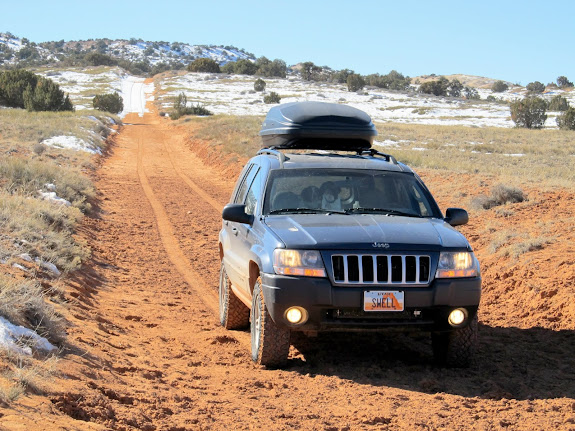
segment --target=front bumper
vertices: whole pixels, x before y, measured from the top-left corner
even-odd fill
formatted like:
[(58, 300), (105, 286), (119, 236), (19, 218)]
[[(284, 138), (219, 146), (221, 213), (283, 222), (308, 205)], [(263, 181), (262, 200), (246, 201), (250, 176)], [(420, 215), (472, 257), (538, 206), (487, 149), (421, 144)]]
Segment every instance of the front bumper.
[[(333, 286), (328, 278), (296, 277), (268, 274), (262, 274), (262, 287), (266, 306), (274, 322), (281, 326), (288, 326), (291, 330), (312, 331), (375, 331), (395, 329), (416, 329), (438, 331), (453, 329), (449, 326), (447, 319), (449, 312), (455, 308), (465, 308), (468, 312), (468, 322), (474, 317), (477, 311), (481, 294), (481, 278), (461, 279), (436, 279), (427, 287), (373, 286)], [(404, 292), (405, 311), (401, 312), (363, 312), (363, 294), (364, 290), (399, 290)], [(310, 318), (303, 325), (291, 325), (285, 318), (285, 311), (292, 306), (299, 306), (305, 308)]]

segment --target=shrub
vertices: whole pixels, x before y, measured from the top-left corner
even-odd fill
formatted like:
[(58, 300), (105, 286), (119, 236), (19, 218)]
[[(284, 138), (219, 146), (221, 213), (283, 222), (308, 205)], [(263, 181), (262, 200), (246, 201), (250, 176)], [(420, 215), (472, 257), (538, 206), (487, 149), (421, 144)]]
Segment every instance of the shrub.
[(64, 95), (64, 93), (56, 83), (49, 79), (40, 77), (37, 84), (34, 88), (30, 87), (27, 87), (23, 94), (24, 106), (28, 111), (73, 111), (74, 109), (68, 95)]
[(313, 80), (317, 80), (319, 75), (322, 70), (322, 68), (318, 66), (317, 66), (312, 62), (305, 62), (301, 64), (301, 68), (300, 72), (302, 79), (303, 79), (307, 81)]
[(499, 184), (492, 188), (490, 196), (483, 195), (478, 197), (473, 200), (472, 205), (475, 207), (479, 207), (484, 209), (488, 209), (509, 203), (516, 203), (525, 201), (526, 197), (521, 189), (506, 186), (502, 184)]
[(266, 83), (265, 81), (260, 78), (258, 78), (254, 83), (254, 90), (258, 92), (262, 92), (265, 91)]
[(574, 86), (573, 82), (569, 81), (566, 76), (559, 76), (557, 79), (557, 85), (561, 88), (573, 87)]
[(33, 147), (33, 152), (38, 155), (40, 156), (41, 155), (46, 151), (47, 147), (47, 146), (41, 143), (35, 143)]
[(121, 96), (116, 92), (111, 93), (100, 95), (96, 95), (93, 99), (93, 107), (98, 110), (105, 111), (115, 114), (117, 114), (123, 111), (123, 101)]
[(529, 93), (538, 94), (542, 94), (545, 90), (545, 85), (538, 81), (536, 81), (528, 84), (526, 88)]
[(235, 72), (235, 62), (229, 62), (219, 68), (221, 73), (230, 74), (234, 74)]
[(214, 60), (210, 58), (198, 58), (191, 63), (188, 67), (187, 70), (191, 72), (196, 72), (217, 73), (221, 73), (220, 67), (218, 63)]
[(450, 97), (460, 97), (462, 91), (464, 87), (462, 83), (459, 80), (455, 79), (449, 83), (448, 88), (448, 93)]
[(108, 55), (97, 52), (90, 52), (84, 56), (84, 60), (90, 65), (95, 66), (114, 66), (118, 64), (118, 61)]
[(274, 92), (270, 92), (270, 93), (264, 96), (264, 103), (269, 104), (271, 104), (280, 103), (281, 99), (280, 95), (278, 93)]
[(561, 115), (557, 117), (556, 121), (559, 128), (563, 130), (575, 130), (575, 108), (571, 107), (564, 111)]
[(440, 77), (440, 80), (428, 81), (420, 85), (419, 90), (420, 93), (431, 94), (438, 96), (447, 96), (447, 91), (449, 84), (449, 80), (443, 77)]
[[(347, 80), (350, 75), (354, 74), (354, 71), (349, 69), (344, 69), (334, 73), (333, 78), (334, 81), (340, 84), (346, 84)], [(374, 85), (372, 84), (370, 83), (370, 85)]]
[(499, 80), (494, 83), (492, 87), (492, 91), (498, 93), (503, 92), (508, 90), (508, 85), (503, 81)]
[(561, 96), (562, 95), (557, 95), (553, 97), (549, 103), (549, 110), (552, 111), (565, 111), (569, 108), (569, 104), (566, 98)]
[(249, 75), (253, 75), (257, 72), (258, 68), (256, 64), (253, 62), (249, 60), (245, 59), (241, 59), (237, 61), (236, 61), (234, 65), (234, 73), (237, 74)]
[[(372, 74), (365, 77), (367, 84), (371, 86), (388, 89), (400, 91), (404, 91), (408, 89), (411, 83), (411, 79), (394, 70), (386, 75)], [(344, 72), (343, 70), (338, 73)]]
[(477, 89), (472, 87), (466, 86), (463, 91), (464, 91), (465, 98), (469, 100), (480, 100), (480, 96)]
[(207, 116), (214, 114), (206, 108), (202, 106), (198, 103), (197, 105), (189, 107), (187, 105), (187, 96), (183, 92), (179, 94), (174, 102), (173, 110), (170, 114), (170, 119), (176, 120), (183, 116), (188, 115), (192, 115)]
[(358, 74), (352, 73), (347, 78), (347, 83), (348, 91), (353, 92), (363, 89), (365, 85), (365, 81), (362, 76)]
[(547, 117), (546, 113), (547, 107), (547, 102), (541, 98), (535, 97), (528, 97), (521, 100), (518, 100), (510, 104), (511, 116), (512, 120), (515, 122), (517, 127), (532, 128), (538, 129), (543, 127)]
[(283, 60), (277, 59), (271, 61), (265, 57), (261, 57), (256, 60), (257, 71), (256, 74), (261, 76), (268, 77), (276, 77), (285, 78), (287, 68), (286, 64)]
[(18, 69), (16, 70), (11, 70), (0, 73), (0, 105), (17, 108), (22, 108), (32, 111), (71, 111), (74, 109), (67, 95), (65, 96), (59, 85), (47, 78), (42, 77), (25, 70)]

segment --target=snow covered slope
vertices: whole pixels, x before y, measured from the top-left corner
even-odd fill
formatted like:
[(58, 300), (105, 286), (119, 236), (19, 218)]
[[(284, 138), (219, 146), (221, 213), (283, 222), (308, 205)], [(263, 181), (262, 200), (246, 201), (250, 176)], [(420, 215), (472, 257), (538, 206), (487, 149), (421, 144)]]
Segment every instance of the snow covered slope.
[(221, 65), (241, 59), (255, 60), (255, 56), (235, 47), (227, 46), (219, 46), (193, 45), (177, 42), (152, 42), (140, 40), (113, 40), (103, 39), (83, 41), (51, 42), (36, 44), (24, 38), (20, 38), (8, 33), (0, 33), (0, 65), (13, 65), (22, 60), (43, 60), (56, 61), (65, 58), (67, 54), (82, 52), (86, 53), (97, 52), (117, 59), (128, 60), (132, 62), (146, 62), (152, 65), (159, 63), (179, 63), (186, 65), (198, 58), (211, 58)]

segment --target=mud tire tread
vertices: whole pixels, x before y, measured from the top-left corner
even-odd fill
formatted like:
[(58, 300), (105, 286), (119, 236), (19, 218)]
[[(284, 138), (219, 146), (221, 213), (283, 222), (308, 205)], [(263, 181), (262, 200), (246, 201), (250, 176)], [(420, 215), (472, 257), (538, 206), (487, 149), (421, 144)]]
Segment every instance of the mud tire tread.
[[(244, 329), (249, 326), (250, 310), (234, 293), (231, 289), (231, 285), (224, 266), (223, 261), (222, 263), (220, 273), (220, 284), (219, 288), (220, 299), (219, 303), (220, 311), (220, 322), (223, 327), (230, 330), (239, 329)], [(221, 289), (225, 289), (222, 293)]]
[(440, 366), (452, 368), (466, 368), (470, 366), (477, 349), (478, 339), (478, 320), (476, 315), (469, 324), (464, 328), (452, 330), (450, 333), (440, 333), (432, 334), (432, 344), (435, 362)]
[(254, 286), (252, 307), (251, 320), (252, 318), (251, 329), (253, 332), (256, 323), (254, 319), (254, 308), (259, 306), (261, 319), (261, 326), (259, 344), (259, 349), (255, 350), (252, 344), (252, 359), (258, 364), (263, 365), (269, 368), (280, 368), (286, 366), (290, 344), (290, 335), (291, 331), (287, 328), (280, 327), (274, 322), (269, 313), (265, 304), (263, 293), (261, 286), (261, 279), (258, 278)]

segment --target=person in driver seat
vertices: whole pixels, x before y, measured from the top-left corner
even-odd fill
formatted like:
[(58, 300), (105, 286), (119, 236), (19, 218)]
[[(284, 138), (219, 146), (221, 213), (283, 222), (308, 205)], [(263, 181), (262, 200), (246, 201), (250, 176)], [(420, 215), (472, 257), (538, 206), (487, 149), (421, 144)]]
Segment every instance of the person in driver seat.
[(302, 202), (304, 207), (310, 209), (318, 209), (322, 208), (322, 195), (319, 188), (315, 186), (308, 186), (302, 190), (301, 195)]

